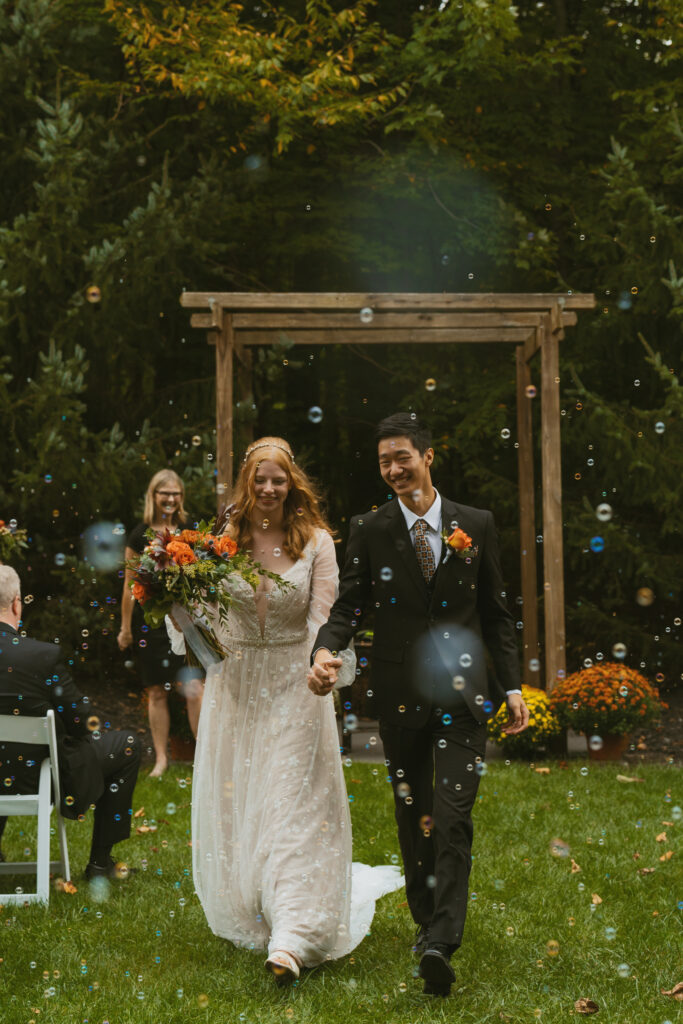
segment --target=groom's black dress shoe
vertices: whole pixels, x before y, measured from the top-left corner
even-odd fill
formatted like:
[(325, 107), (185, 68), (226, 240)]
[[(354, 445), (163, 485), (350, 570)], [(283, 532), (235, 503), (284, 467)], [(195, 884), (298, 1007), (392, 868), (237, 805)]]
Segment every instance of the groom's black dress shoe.
[(85, 869), (85, 876), (88, 882), (96, 878), (105, 878), (113, 880), (125, 880), (132, 875), (137, 873), (137, 868), (133, 868), (122, 862), (115, 862), (111, 859), (109, 864), (105, 867), (89, 862)]
[(419, 968), (419, 974), (425, 981), (423, 993), (439, 996), (449, 996), (451, 985), (455, 980), (455, 973), (450, 963), (451, 950), (447, 945), (435, 943), (429, 943), (421, 958)]
[(424, 925), (420, 925), (416, 932), (413, 944), (413, 952), (420, 958), (428, 947), (428, 927)]

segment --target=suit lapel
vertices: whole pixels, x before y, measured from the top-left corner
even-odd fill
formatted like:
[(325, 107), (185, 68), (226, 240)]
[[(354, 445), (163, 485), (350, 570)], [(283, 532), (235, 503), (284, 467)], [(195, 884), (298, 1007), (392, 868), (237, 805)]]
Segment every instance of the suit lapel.
[(398, 499), (393, 499), (385, 508), (385, 514), (387, 521), (387, 527), (392, 537), (393, 544), (403, 561), (409, 576), (413, 581), (423, 599), (428, 599), (429, 591), (419, 566), (413, 545), (407, 527), (405, 519), (399, 507)]
[[(441, 530), (450, 534), (452, 531), (451, 522), (455, 521), (459, 521), (459, 510), (456, 504), (442, 496), (442, 515)], [(448, 571), (444, 562), (447, 550), (445, 543), (442, 547), (442, 553), (436, 571), (432, 587), (430, 604), (433, 603), (438, 595), (439, 586), (447, 575)]]

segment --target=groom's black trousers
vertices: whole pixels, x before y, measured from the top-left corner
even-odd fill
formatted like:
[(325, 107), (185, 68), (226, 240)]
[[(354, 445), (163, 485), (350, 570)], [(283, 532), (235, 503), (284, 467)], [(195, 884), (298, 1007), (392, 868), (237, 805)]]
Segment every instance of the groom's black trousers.
[(392, 781), (399, 840), (404, 866), (408, 904), (415, 922), (428, 927), (430, 941), (456, 948), (461, 945), (466, 915), (473, 829), (471, 816), (480, 778), (477, 767), (484, 762), (487, 728), (476, 721), (464, 703), (459, 711), (448, 718), (433, 711), (427, 723), (418, 729), (380, 723), (380, 732)]

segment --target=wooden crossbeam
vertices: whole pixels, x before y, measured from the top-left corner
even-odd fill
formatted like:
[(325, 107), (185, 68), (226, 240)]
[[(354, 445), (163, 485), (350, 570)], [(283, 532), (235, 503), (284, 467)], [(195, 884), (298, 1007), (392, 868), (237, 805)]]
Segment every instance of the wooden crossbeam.
[[(278, 332), (274, 330), (241, 330), (237, 336), (241, 345), (272, 345), (281, 333), (289, 340), (295, 344), (310, 345), (328, 345), (348, 343), (356, 344), (441, 343), (477, 342), (493, 343), (497, 342), (516, 343), (525, 343), (529, 333), (535, 328), (520, 327), (516, 328), (461, 328), (443, 329), (423, 328), (386, 330), (382, 329), (355, 330), (351, 332), (340, 329), (322, 330), (290, 330)], [(214, 343), (215, 339), (210, 337), (210, 342)]]
[[(377, 313), (369, 324), (362, 321), (357, 313), (330, 313), (244, 312), (233, 314), (233, 328), (237, 331), (249, 329), (286, 330), (290, 328), (307, 329), (342, 329), (347, 331), (388, 328), (393, 328), (532, 327), (539, 326), (546, 313), (542, 311), (534, 312), (521, 311), (514, 312), (400, 313)], [(196, 328), (211, 329), (215, 316), (215, 309), (213, 313), (195, 313), (191, 315), (191, 326)], [(574, 326), (578, 317), (575, 312), (564, 312), (561, 317), (562, 326)]]
[(593, 294), (526, 293), (293, 293), (185, 292), (181, 294), (181, 306), (194, 309), (210, 309), (217, 304), (232, 312), (243, 310), (358, 310), (367, 307), (375, 312), (380, 311), (425, 309), (434, 312), (441, 310), (548, 310), (559, 301), (564, 310), (592, 309), (595, 305), (595, 298)]

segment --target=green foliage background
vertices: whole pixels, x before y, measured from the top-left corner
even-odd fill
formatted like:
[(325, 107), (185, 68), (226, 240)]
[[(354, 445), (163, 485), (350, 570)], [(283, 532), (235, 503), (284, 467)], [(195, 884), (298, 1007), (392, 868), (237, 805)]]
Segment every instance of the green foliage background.
[[(181, 290), (591, 291), (598, 297), (595, 314), (583, 314), (562, 344), (563, 455), (569, 668), (623, 640), (630, 662), (669, 687), (679, 679), (681, 536), (679, 524), (681, 428), (680, 328), (683, 315), (682, 136), (676, 97), (680, 95), (683, 34), (678, 0), (655, 3), (508, 2), (333, 2), (146, 4), (77, 0), (0, 0), (0, 159), (3, 199), (0, 232), (1, 443), (0, 518), (17, 518), (33, 539), (25, 564), (26, 626), (35, 635), (61, 638), (92, 673), (118, 673), (113, 653), (120, 579), (96, 573), (83, 561), (79, 535), (90, 521), (136, 522), (150, 472), (168, 463), (187, 479), (190, 509), (203, 516), (213, 509), (214, 355), (178, 304)], [(285, 341), (255, 359), (254, 391), (238, 405), (239, 445), (258, 432), (286, 434), (328, 494), (330, 516), (342, 532), (348, 514), (385, 499), (368, 434), (381, 415), (411, 407), (431, 420), (437, 440), (437, 486), (457, 499), (495, 509), (511, 599), (519, 592), (513, 358), (507, 346), (298, 349), (289, 353)], [(593, 509), (604, 500), (615, 509), (609, 524), (598, 524)], [(634, 599), (638, 587), (651, 586), (656, 600), (643, 608)], [(321, 425), (306, 418), (312, 404), (324, 408)], [(100, 303), (85, 300), (90, 284), (101, 289)], [(603, 553), (589, 549), (596, 533), (606, 539)]]

